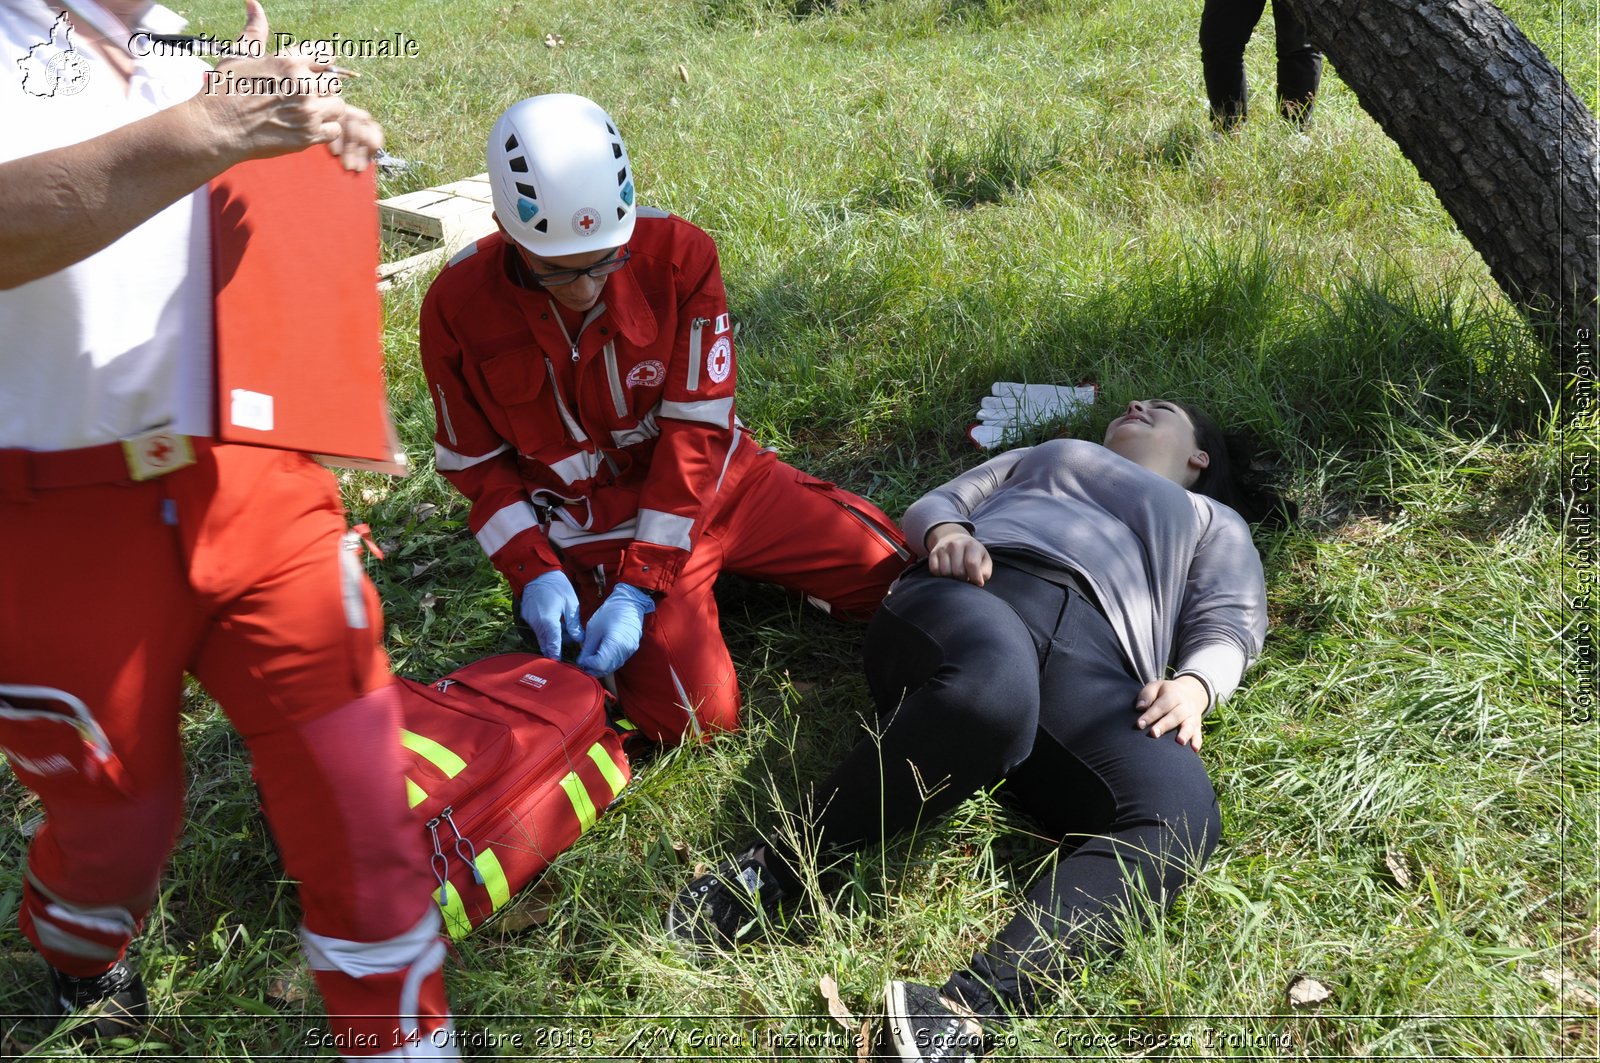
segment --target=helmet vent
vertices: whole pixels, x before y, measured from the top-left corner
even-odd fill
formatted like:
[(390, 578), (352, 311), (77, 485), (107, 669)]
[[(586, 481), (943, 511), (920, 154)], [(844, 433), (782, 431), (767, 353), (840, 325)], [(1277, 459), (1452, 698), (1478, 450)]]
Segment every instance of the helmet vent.
[(606, 128), (613, 137), (620, 137), (620, 135), (611, 123), (608, 120)]
[(613, 142), (612, 145), (613, 154), (615, 159), (621, 159), (623, 152), (622, 145), (618, 142)]
[(625, 167), (617, 171), (617, 182), (619, 187), (625, 183), (627, 178), (627, 168)]
[(539, 198), (536, 191), (533, 186), (520, 182), (516, 182), (515, 186), (518, 191), (530, 199), (535, 200)]
[(626, 216), (626, 209), (622, 207), (618, 207), (616, 212), (618, 221), (622, 221)]
[(534, 225), (534, 229), (542, 233), (548, 233), (548, 218), (541, 219), (541, 220)]
[(504, 149), (508, 152), (515, 151), (518, 146), (517, 136), (513, 135), (505, 141)]
[(508, 165), (513, 172), (522, 173), (527, 173), (529, 169), (528, 164), (525, 158), (521, 156), (517, 156), (509, 159)]

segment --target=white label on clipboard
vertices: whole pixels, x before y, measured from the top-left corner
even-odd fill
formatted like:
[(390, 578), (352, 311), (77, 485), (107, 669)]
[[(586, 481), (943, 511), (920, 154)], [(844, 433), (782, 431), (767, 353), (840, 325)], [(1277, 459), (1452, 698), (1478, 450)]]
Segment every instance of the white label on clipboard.
[(231, 424), (238, 427), (262, 431), (271, 431), (274, 426), (273, 396), (244, 389), (232, 389), (231, 394)]

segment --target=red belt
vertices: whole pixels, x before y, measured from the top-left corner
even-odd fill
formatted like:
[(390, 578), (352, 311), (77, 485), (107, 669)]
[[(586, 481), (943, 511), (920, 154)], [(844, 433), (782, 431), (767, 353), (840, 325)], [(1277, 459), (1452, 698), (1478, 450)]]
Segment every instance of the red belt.
[(0, 495), (24, 498), (32, 491), (86, 486), (98, 484), (123, 484), (159, 477), (194, 463), (194, 455), (211, 447), (210, 439), (163, 434), (142, 436), (136, 439), (90, 447), (56, 451), (35, 451), (19, 449), (0, 449)]

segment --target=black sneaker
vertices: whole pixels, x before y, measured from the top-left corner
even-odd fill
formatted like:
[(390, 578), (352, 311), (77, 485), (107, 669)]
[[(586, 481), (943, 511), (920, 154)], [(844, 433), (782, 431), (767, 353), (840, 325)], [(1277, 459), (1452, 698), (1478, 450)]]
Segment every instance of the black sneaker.
[(668, 907), (665, 927), (670, 938), (699, 947), (734, 945), (759, 939), (768, 923), (780, 914), (785, 902), (797, 898), (800, 888), (770, 866), (767, 846), (758, 844), (691, 881)]
[(76, 1027), (79, 1033), (108, 1038), (136, 1034), (148, 1024), (149, 1016), (148, 998), (140, 975), (123, 960), (118, 960), (108, 971), (98, 976), (83, 979), (49, 967), (52, 985), (51, 1013), (68, 1019), (82, 1015), (85, 1021)]
[(888, 983), (885, 990), (885, 1015), (877, 1043), (877, 1058), (881, 1060), (922, 1061), (929, 1063), (963, 1063), (981, 1058), (986, 1052), (986, 1040), (980, 1023), (946, 998), (934, 987), (895, 980)]

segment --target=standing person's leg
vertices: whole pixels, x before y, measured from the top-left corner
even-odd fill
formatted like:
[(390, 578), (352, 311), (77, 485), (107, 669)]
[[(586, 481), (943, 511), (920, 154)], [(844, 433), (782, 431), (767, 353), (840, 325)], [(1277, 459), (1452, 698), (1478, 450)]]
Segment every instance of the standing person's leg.
[(1075, 594), (1056, 639), (1073, 648), (1047, 661), (1041, 681), (1041, 730), (1031, 756), (1008, 780), (1008, 789), (1050, 828), (1071, 835), (1052, 873), (1033, 886), (1017, 915), (967, 968), (953, 975), (943, 991), (980, 1015), (1032, 1010), (1040, 985), (1059, 980), (1073, 964), (1119, 952), (1123, 920), (1142, 921), (1167, 904), (1202, 865), (1218, 841), (1221, 824), (1214, 791), (1198, 753), (1167, 734), (1156, 740), (1135, 727), (1134, 699), (1143, 684), (1128, 672), (1109, 623), (1090, 603)]
[(721, 540), (726, 571), (795, 591), (836, 618), (859, 621), (871, 618), (887, 590), (912, 557), (897, 526), (876, 504), (777, 460), (769, 453), (755, 452), (742, 457), (743, 470), (734, 497), (723, 504), (710, 532)]
[[(156, 483), (45, 490), (0, 498), (0, 610), (0, 747), (18, 779), (41, 797), (45, 817), (30, 845), (18, 915), (23, 932), (57, 973), (55, 1010), (74, 1010), (98, 996), (138, 1017), (144, 995), (123, 955), (157, 895), (160, 875), (183, 815), (183, 772), (178, 726), (183, 666), (199, 628), (172, 527), (162, 521), (162, 488)], [(115, 1031), (109, 1018), (97, 1024), (103, 1033)], [(64, 984), (61, 975), (84, 981)]]
[(361, 543), (347, 530), (335, 483), (327, 472), (303, 457), (241, 448), (217, 448), (218, 477), (223, 486), (214, 500), (179, 497), (180, 520), (189, 523), (196, 589), (214, 602), (213, 624), (193, 663), (193, 672), (222, 705), (248, 745), (268, 818), (288, 875), (300, 882), (303, 945), (330, 1015), (334, 1042), (347, 1057), (456, 1058), (442, 976), (443, 945), (422, 829), (406, 808), (399, 732), (399, 704), (381, 647), (381, 607), (360, 565)]
[(1322, 52), (1311, 43), (1306, 28), (1291, 4), (1278, 0), (1272, 0), (1276, 46), (1278, 106), (1283, 117), (1303, 127), (1308, 122), (1320, 84), (1323, 61)]
[(1247, 44), (1265, 7), (1265, 0), (1206, 0), (1200, 20), (1199, 39), (1203, 72), (1213, 123), (1225, 132), (1235, 128), (1246, 118), (1248, 94), (1244, 60)]

